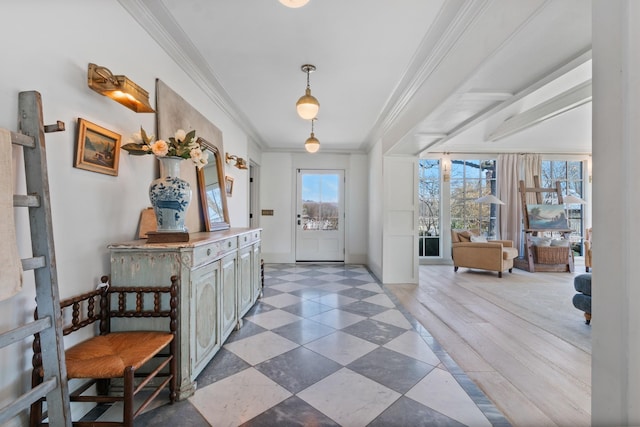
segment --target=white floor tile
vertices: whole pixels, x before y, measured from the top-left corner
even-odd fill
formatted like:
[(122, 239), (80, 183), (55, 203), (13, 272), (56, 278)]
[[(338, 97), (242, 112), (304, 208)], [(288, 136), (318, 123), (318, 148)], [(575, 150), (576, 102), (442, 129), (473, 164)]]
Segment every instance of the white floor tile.
[(396, 400), (400, 397), (400, 394), (348, 369), (344, 368), (299, 393), (299, 397), (343, 426), (366, 426)]
[(363, 356), (376, 348), (376, 345), (360, 338), (338, 331), (305, 345), (303, 346), (337, 362), (343, 365), (346, 365)]
[(224, 347), (252, 365), (256, 365), (262, 362), (291, 350), (299, 346), (299, 345), (270, 331), (267, 331), (241, 340), (235, 341), (224, 345)]
[(423, 404), (468, 426), (475, 427), (490, 427), (491, 423), (483, 414), (477, 406), (460, 386), (450, 373), (440, 369), (434, 369), (422, 380), (407, 393), (406, 396)]
[[(357, 299), (338, 294), (327, 294), (320, 297), (312, 299), (322, 304), (332, 307), (337, 308), (344, 305), (350, 304), (357, 301)], [(342, 285), (335, 285), (338, 286), (344, 286)]]
[(284, 282), (286, 283), (282, 283), (275, 285), (269, 286), (270, 289), (273, 289), (282, 292), (292, 292), (301, 289), (307, 288), (307, 286), (302, 285), (295, 283), (290, 283)]
[(250, 368), (198, 390), (189, 400), (212, 426), (221, 427), (235, 427), (251, 419), (281, 402), (291, 396), (292, 394), (255, 369)]
[(390, 309), (371, 317), (372, 319), (386, 323), (405, 329), (412, 329), (412, 326), (403, 314), (399, 310), (395, 309)]
[(320, 285), (315, 288), (330, 292), (337, 292), (349, 289), (352, 287), (345, 285), (337, 283), (327, 283), (329, 284), (321, 285)]
[(384, 347), (424, 362), (433, 366), (437, 366), (441, 363), (439, 359), (433, 352), (420, 335), (413, 331), (409, 331), (388, 342)]
[(277, 308), (280, 308), (295, 304), (300, 302), (302, 298), (286, 293), (285, 294), (281, 294), (269, 297), (262, 298), (261, 302), (265, 303)]
[(356, 323), (362, 320), (366, 319), (366, 317), (358, 315), (337, 309), (326, 311), (308, 319), (333, 327), (335, 329), (341, 329)]
[(366, 283), (368, 284), (358, 286), (357, 288), (371, 291), (373, 292), (382, 293), (384, 292), (382, 288), (378, 284), (374, 283)]
[(395, 308), (396, 306), (386, 294), (380, 293), (382, 294), (374, 295), (363, 300), (364, 301), (375, 304), (383, 306), (389, 308)]
[(259, 325), (266, 329), (273, 329), (301, 320), (302, 318), (280, 309), (277, 309), (250, 316), (245, 317), (245, 319)]

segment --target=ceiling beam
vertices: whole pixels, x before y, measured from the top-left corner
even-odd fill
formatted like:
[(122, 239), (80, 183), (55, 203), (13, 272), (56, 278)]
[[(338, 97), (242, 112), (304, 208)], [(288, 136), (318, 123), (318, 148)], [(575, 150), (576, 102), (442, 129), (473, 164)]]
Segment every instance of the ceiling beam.
[(530, 127), (587, 103), (592, 101), (592, 82), (591, 79), (570, 89), (526, 111), (511, 117), (498, 126), (495, 130), (488, 135), (487, 140), (492, 141), (496, 141), (526, 129)]

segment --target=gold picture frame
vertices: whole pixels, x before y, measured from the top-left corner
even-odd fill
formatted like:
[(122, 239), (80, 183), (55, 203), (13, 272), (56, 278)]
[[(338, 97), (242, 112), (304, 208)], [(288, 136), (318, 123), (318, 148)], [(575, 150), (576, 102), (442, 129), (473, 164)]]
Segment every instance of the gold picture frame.
[(118, 169), (121, 141), (121, 135), (79, 117), (77, 129), (77, 137), (74, 167), (95, 172), (116, 176), (118, 175)]
[(234, 178), (229, 176), (225, 176), (225, 188), (226, 196), (231, 198), (233, 190)]

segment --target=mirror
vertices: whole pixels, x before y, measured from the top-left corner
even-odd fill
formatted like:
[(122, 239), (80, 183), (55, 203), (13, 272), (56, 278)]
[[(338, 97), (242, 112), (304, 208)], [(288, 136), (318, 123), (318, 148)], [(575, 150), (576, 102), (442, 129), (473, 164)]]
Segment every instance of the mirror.
[(230, 228), (227, 205), (226, 194), (224, 184), (224, 162), (221, 152), (216, 145), (199, 137), (198, 140), (203, 150), (207, 150), (209, 154), (208, 164), (197, 170), (198, 185), (200, 198), (201, 209), (206, 231), (213, 231), (226, 229)]

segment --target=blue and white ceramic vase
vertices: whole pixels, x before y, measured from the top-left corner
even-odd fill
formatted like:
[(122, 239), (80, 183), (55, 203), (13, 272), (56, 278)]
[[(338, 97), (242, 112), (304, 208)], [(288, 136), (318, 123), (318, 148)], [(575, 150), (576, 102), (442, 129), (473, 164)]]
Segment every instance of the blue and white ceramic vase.
[(165, 156), (167, 157), (158, 157), (160, 168), (160, 178), (151, 182), (149, 189), (149, 197), (155, 213), (157, 221), (157, 232), (187, 232), (185, 225), (186, 212), (191, 200), (192, 192), (188, 182), (180, 178), (180, 164), (184, 159), (180, 157)]

